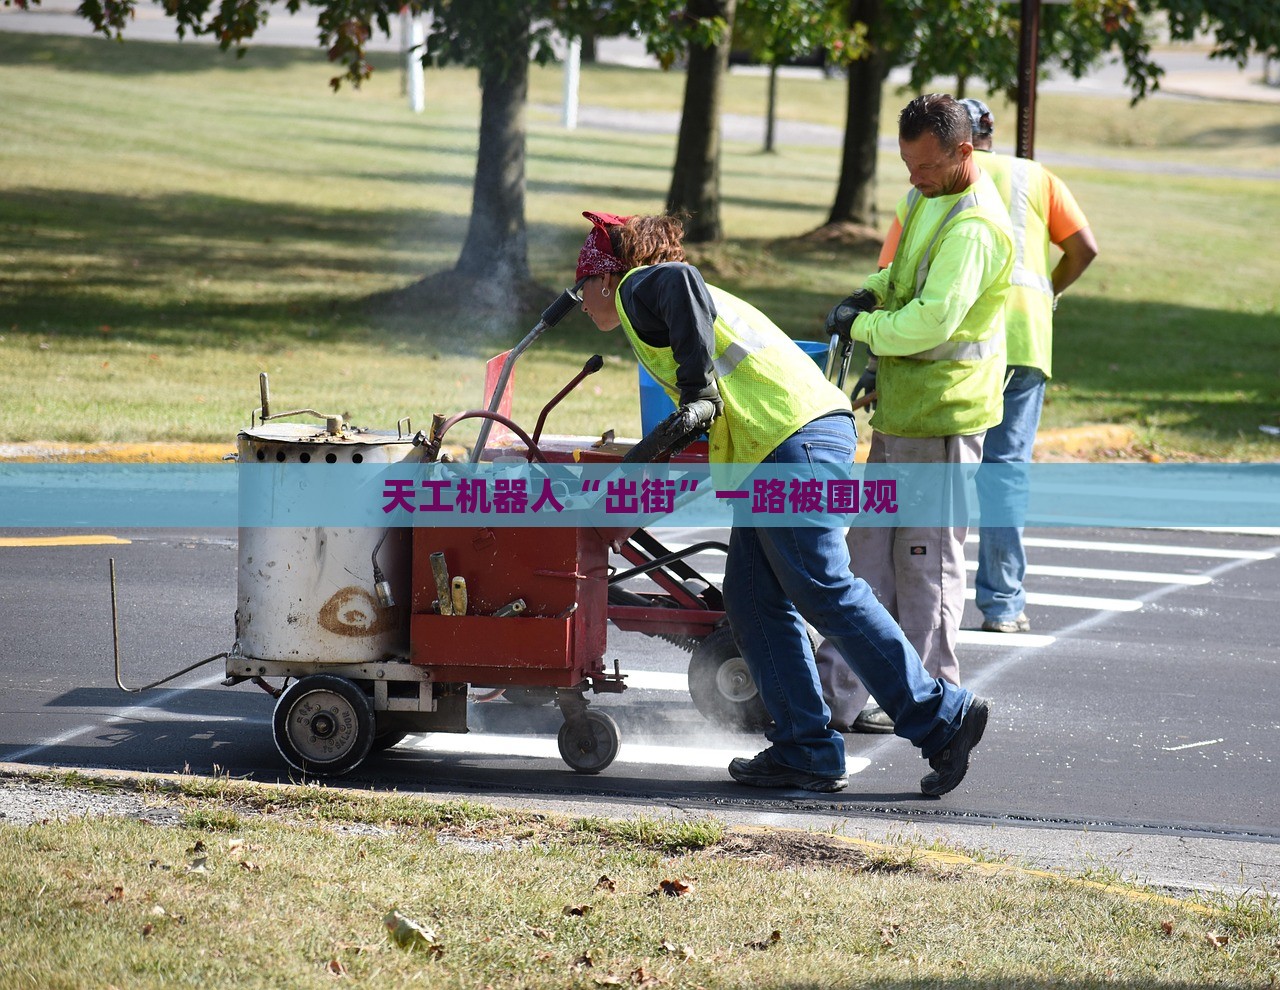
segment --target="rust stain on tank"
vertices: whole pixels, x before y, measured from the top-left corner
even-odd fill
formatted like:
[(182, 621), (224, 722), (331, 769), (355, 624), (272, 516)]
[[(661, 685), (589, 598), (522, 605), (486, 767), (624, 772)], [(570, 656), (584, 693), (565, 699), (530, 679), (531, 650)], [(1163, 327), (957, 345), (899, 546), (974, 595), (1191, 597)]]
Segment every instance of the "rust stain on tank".
[(397, 610), (393, 608), (383, 608), (372, 594), (359, 586), (348, 586), (334, 593), (321, 608), (318, 614), (318, 621), (322, 628), (337, 635), (348, 637), (364, 637), (377, 635), (394, 630), (397, 626)]

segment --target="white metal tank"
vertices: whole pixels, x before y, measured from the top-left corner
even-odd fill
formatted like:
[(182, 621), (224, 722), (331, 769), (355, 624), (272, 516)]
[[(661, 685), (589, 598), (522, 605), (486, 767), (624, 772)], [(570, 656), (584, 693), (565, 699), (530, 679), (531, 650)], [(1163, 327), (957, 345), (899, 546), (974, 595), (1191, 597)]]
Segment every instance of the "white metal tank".
[[(239, 529), (238, 594), (236, 616), (236, 651), (242, 656), (265, 660), (346, 663), (375, 661), (408, 655), (410, 590), (411, 528), (264, 527)], [(355, 430), (337, 425), (335, 433), (323, 427), (292, 423), (268, 423), (237, 434), (237, 458), (242, 463), (308, 464), (323, 485), (326, 464), (396, 463), (418, 459), (421, 453), (408, 436)], [(385, 579), (395, 602), (389, 606), (380, 601), (377, 581)], [(256, 498), (276, 492), (254, 492)]]

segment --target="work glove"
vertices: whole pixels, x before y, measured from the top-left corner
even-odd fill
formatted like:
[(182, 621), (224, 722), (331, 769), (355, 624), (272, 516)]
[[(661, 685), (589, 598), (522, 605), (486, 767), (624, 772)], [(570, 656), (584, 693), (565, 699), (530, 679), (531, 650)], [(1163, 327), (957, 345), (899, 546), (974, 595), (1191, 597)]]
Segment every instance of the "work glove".
[(861, 289), (844, 299), (831, 309), (826, 319), (826, 330), (829, 335), (837, 335), (844, 341), (850, 340), (851, 328), (854, 321), (860, 313), (873, 311), (878, 304), (875, 293), (868, 289)]
[(718, 413), (716, 405), (711, 399), (702, 399), (689, 403), (683, 404), (659, 424), (624, 456), (623, 463), (642, 463), (672, 456), (680, 452), (707, 430)]
[(876, 389), (876, 380), (877, 370), (875, 365), (869, 364), (857, 380), (850, 394), (851, 401), (856, 403), (860, 395), (866, 395), (870, 401), (866, 402), (867, 407), (873, 412), (877, 406), (873, 397)]

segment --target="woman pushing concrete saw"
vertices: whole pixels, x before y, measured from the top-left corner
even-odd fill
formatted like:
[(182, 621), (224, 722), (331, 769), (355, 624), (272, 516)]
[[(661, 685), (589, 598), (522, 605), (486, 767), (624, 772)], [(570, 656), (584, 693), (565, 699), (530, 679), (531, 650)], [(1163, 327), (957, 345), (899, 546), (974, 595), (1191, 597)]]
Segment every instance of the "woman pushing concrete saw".
[[(771, 745), (751, 759), (734, 758), (728, 773), (741, 784), (829, 792), (847, 787), (844, 740), (829, 722), (805, 621), (832, 643), (893, 719), (896, 733), (918, 746), (932, 767), (919, 783), (925, 795), (943, 795), (961, 783), (987, 720), (989, 703), (964, 689), (930, 677), (903, 633), (863, 580), (852, 573), (840, 514), (818, 512), (801, 527), (735, 525), (731, 531), (723, 591), (726, 615), (773, 725), (766, 733)], [(848, 399), (778, 327), (753, 306), (705, 282), (697, 268), (685, 263), (682, 226), (675, 217), (629, 217), (587, 212), (592, 228), (579, 255), (576, 279), (584, 310), (602, 332), (621, 327), (639, 360), (675, 401), (678, 409), (632, 452), (669, 448), (672, 435), (708, 433), (710, 461), (747, 467), (828, 464), (848, 467), (854, 460), (856, 431)]]

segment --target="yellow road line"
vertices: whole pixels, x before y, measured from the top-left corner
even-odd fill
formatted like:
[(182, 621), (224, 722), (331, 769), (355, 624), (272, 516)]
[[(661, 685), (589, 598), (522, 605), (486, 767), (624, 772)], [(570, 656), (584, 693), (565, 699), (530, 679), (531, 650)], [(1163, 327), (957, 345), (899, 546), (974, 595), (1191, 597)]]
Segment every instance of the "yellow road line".
[(37, 537), (0, 537), (0, 547), (43, 547), (66, 546), (112, 545), (129, 545), (131, 540), (108, 535), (86, 534), (84, 535)]

